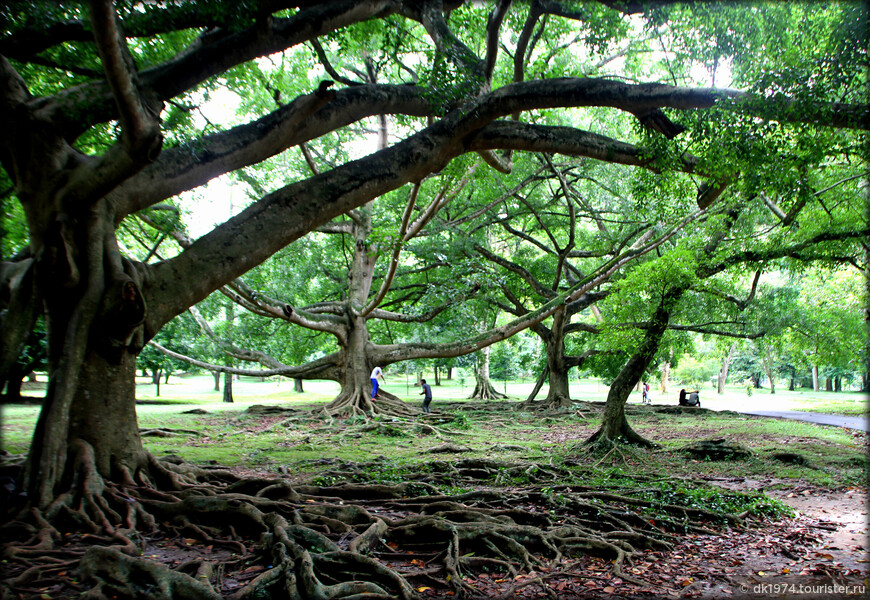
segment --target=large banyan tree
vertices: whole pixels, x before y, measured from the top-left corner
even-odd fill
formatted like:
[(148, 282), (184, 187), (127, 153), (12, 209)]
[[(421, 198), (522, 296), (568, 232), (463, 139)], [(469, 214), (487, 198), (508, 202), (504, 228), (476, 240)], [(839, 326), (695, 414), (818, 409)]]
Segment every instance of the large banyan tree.
[[(715, 5), (623, 2), (466, 2), (379, 0), (319, 2), (129, 1), (94, 0), (50, 3), (11, 2), (0, 11), (4, 24), (0, 47), (0, 154), (5, 231), (0, 279), (0, 381), (4, 381), (40, 315), (47, 330), (49, 384), (21, 478), (35, 543), (8, 556), (32, 557), (59, 544), (58, 527), (81, 527), (135, 556), (132, 531), (195, 517), (215, 527), (237, 517), (240, 528), (272, 539), (274, 569), (256, 581), (258, 589), (280, 585), (289, 597), (410, 596), (413, 592), (398, 573), (362, 557), (354, 559), (302, 526), (311, 515), (285, 510), (299, 495), (278, 485), (259, 490), (239, 484), (229, 496), (203, 496), (195, 483), (202, 471), (157, 460), (144, 450), (137, 427), (134, 378), (137, 355), (168, 321), (304, 235), (392, 191), (416, 185), (465, 153), (479, 153), (495, 176), (511, 169), (512, 155), (528, 151), (581, 156), (683, 178), (683, 203), (673, 205), (679, 215), (654, 238), (613, 255), (603, 266), (499, 331), (504, 338), (576, 300), (636, 255), (654, 248), (738, 183), (758, 191), (771, 182), (797, 190), (773, 199), (784, 216), (813, 200), (812, 189), (797, 185), (825, 156), (818, 148), (857, 146), (870, 121), (862, 91), (866, 85), (866, 21), (861, 4), (835, 3), (822, 10), (798, 4), (762, 4), (746, 13)], [(402, 122), (379, 151), (316, 172), (291, 176), (173, 256), (150, 261), (129, 253), (118, 232), (125, 221), (182, 203), (207, 182), (334, 134), (348, 135), (385, 114)], [(185, 574), (157, 572), (96, 552), (86, 561), (109, 580), (138, 582), (149, 572), (167, 597), (215, 597)], [(224, 85), (248, 96), (267, 91), (274, 102), (233, 126), (199, 122), (190, 117), (215, 88)], [(701, 68), (730, 64), (735, 90), (693, 84), (692, 57)], [(349, 82), (342, 60), (377, 54), (379, 77)], [(795, 127), (806, 141), (777, 156), (779, 132)], [(356, 548), (377, 540), (386, 521), (360, 519), (370, 526)], [(355, 522), (351, 509), (335, 506), (316, 518)], [(267, 56), (291, 57), (279, 83)], [(772, 47), (790, 49), (776, 57), (778, 70), (766, 68)], [(499, 534), (525, 540), (526, 524)], [(622, 557), (624, 544), (599, 546)], [(595, 124), (611, 119), (623, 125), (605, 130)], [(557, 549), (550, 540), (538, 536), (542, 548)]]

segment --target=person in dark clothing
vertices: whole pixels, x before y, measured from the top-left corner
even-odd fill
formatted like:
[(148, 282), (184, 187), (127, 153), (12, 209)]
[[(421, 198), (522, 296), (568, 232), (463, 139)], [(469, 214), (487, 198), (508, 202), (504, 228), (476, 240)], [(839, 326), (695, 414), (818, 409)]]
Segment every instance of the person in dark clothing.
[(425, 379), (421, 379), (421, 383), (422, 391), (421, 393), (424, 397), (422, 407), (423, 413), (430, 413), (429, 403), (431, 403), (432, 397), (431, 387), (427, 383)]
[(700, 407), (699, 392), (696, 390), (687, 393), (685, 389), (681, 389), (679, 396), (679, 406), (695, 406)]

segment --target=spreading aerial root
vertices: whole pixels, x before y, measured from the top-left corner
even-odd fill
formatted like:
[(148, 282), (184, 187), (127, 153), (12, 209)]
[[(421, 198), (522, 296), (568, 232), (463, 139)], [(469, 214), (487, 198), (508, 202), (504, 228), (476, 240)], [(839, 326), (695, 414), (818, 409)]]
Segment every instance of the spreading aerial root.
[[(74, 485), (47, 510), (22, 513), (1, 532), (7, 541), (3, 556), (12, 571), (1, 589), (6, 598), (39, 598), (47, 588), (72, 596), (86, 590), (89, 598), (149, 598), (184, 600), (249, 599), (267, 597), (318, 600), (417, 598), (422, 588), (466, 598), (483, 597), (469, 576), (485, 571), (501, 574), (509, 580), (533, 572), (550, 576), (585, 556), (603, 557), (611, 562), (614, 575), (639, 584), (625, 569), (643, 548), (669, 549), (682, 532), (709, 531), (723, 521), (739, 527), (740, 517), (665, 503), (644, 489), (611, 491), (560, 482), (575, 480), (568, 467), (474, 459), (430, 462), (399, 485), (359, 482), (360, 465), (326, 461), (318, 481), (346, 481), (340, 485), (304, 485), (279, 478), (241, 478), (220, 469), (212, 470), (150, 457), (141, 470), (124, 474), (122, 482), (108, 482), (98, 475), (86, 445), (81, 445)], [(448, 496), (439, 491), (452, 486), (474, 490)], [(74, 561), (80, 561), (77, 580), (70, 575)]]

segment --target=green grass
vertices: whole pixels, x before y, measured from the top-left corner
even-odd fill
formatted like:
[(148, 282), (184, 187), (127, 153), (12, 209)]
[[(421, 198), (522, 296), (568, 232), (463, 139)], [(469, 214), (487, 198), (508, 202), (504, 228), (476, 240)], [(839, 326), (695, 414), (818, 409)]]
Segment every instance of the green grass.
[[(317, 473), (322, 458), (365, 464), (380, 456), (386, 461), (371, 478), (402, 478), (402, 469), (423, 470), (426, 464), (443, 457), (425, 452), (443, 441), (424, 433), (414, 420), (382, 420), (378, 433), (360, 431), (361, 420), (329, 421), (313, 418), (310, 410), (332, 399), (339, 389), (334, 382), (305, 382), (305, 393), (294, 393), (291, 381), (243, 379), (234, 383), (234, 404), (223, 403), (221, 392), (214, 392), (212, 376), (171, 377), (169, 384), (162, 384), (160, 397), (154, 396), (155, 387), (144, 378), (139, 382), (137, 411), (141, 428), (193, 429), (198, 433), (169, 438), (145, 437), (142, 443), (154, 455), (176, 454), (189, 461), (255, 469), (268, 472)], [(629, 408), (629, 420), (636, 430), (662, 446), (658, 452), (631, 453), (625, 465), (631, 475), (658, 473), (690, 478), (717, 476), (801, 481), (830, 487), (865, 483), (867, 475), (866, 434), (807, 423), (701, 410), (683, 414), (665, 414), (640, 406)], [(455, 379), (434, 388), (433, 408), (440, 417), (445, 440), (474, 450), (451, 458), (483, 457), (496, 460), (557, 461), (573, 460), (589, 466), (601, 458), (582, 456), (576, 447), (597, 429), (607, 388), (596, 380), (572, 383), (573, 398), (595, 403), (576, 407), (580, 410), (549, 417), (517, 409), (516, 401), (524, 399), (535, 382), (508, 382), (509, 401), (494, 401), (485, 406), (464, 401), (472, 387)], [(737, 462), (687, 460), (671, 451), (688, 442), (703, 437), (728, 437), (752, 449), (753, 457)], [(25, 454), (39, 410), (38, 404), (2, 406), (2, 449), (14, 454)], [(297, 419), (252, 417), (243, 411), (255, 404), (276, 404), (297, 409)], [(402, 376), (389, 377), (385, 388), (417, 405), (419, 390)], [(773, 451), (799, 452), (810, 461), (811, 467), (786, 464), (771, 458)], [(726, 406), (747, 401), (745, 390), (731, 390), (725, 395), (709, 401)], [(818, 407), (826, 397), (824, 392), (803, 398)], [(834, 394), (840, 402), (852, 402), (854, 394)], [(800, 392), (777, 394), (777, 401), (788, 400), (788, 394), (800, 397)], [(206, 410), (208, 414), (183, 414), (194, 407)], [(607, 460), (596, 466), (596, 473), (609, 468)], [(640, 403), (639, 392), (628, 401), (632, 406)], [(653, 402), (664, 402), (660, 394), (653, 394)], [(758, 392), (750, 400), (758, 406)], [(712, 390), (701, 395), (713, 398)]]

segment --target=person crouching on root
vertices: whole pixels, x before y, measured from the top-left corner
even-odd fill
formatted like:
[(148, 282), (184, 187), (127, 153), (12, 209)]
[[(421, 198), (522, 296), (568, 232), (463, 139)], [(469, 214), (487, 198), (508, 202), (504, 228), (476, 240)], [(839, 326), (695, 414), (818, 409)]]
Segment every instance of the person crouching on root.
[(378, 392), (379, 387), (378, 382), (379, 377), (385, 382), (385, 377), (383, 373), (383, 368), (380, 366), (376, 366), (373, 370), (370, 377), (372, 384), (372, 400), (379, 397)]

